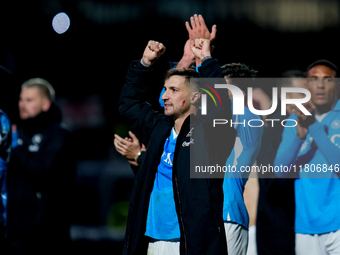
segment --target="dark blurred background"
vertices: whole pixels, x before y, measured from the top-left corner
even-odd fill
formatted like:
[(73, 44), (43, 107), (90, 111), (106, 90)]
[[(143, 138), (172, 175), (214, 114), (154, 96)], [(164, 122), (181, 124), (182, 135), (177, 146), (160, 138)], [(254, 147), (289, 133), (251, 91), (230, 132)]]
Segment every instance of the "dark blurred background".
[[(0, 99), (15, 123), (17, 101), (21, 83), (31, 77), (41, 77), (47, 79), (56, 89), (57, 102), (63, 113), (64, 121), (75, 134), (78, 145), (74, 155), (78, 160), (76, 210), (71, 234), (75, 250), (80, 251), (95, 251), (99, 254), (121, 254), (129, 195), (133, 182), (133, 175), (128, 163), (115, 150), (112, 143), (114, 134), (127, 135), (128, 127), (118, 114), (118, 100), (126, 71), (131, 60), (140, 59), (146, 44), (151, 39), (163, 42), (167, 48), (164, 60), (178, 61), (182, 55), (184, 43), (188, 38), (184, 23), (194, 14), (202, 14), (209, 28), (215, 23), (217, 27), (217, 38), (214, 43), (215, 47), (214, 55), (221, 64), (232, 62), (242, 62), (258, 70), (259, 77), (277, 77), (283, 72), (291, 68), (304, 70), (311, 62), (320, 58), (326, 58), (338, 64), (340, 55), (337, 36), (340, 31), (340, 0), (207, 0), (139, 1), (135, 0), (121, 1), (99, 0), (52, 0), (26, 1), (1, 1), (0, 8), (0, 65), (8, 69), (13, 75), (0, 85)], [(52, 20), (59, 12), (65, 12), (70, 20), (70, 27), (64, 34), (57, 34), (52, 27)], [(151, 97), (157, 101), (159, 92), (157, 89)]]

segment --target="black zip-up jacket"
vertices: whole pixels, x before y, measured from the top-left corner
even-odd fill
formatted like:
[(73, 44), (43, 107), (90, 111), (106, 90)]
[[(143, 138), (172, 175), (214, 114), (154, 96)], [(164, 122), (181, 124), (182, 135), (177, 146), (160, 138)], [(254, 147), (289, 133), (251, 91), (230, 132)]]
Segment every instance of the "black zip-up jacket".
[[(225, 96), (222, 100), (224, 107), (209, 107), (209, 114), (205, 116), (192, 115), (184, 121), (177, 139), (173, 162), (173, 183), (174, 197), (180, 228), (180, 254), (191, 254), (195, 255), (202, 254), (214, 255), (227, 254), (227, 247), (222, 214), (223, 208), (223, 178), (202, 178), (190, 178), (190, 171), (194, 171), (194, 165), (200, 166), (219, 165), (224, 166), (227, 158), (230, 154), (234, 144), (236, 133), (235, 129), (229, 125), (218, 125), (213, 129), (212, 124), (212, 118), (232, 119), (229, 97)], [(123, 254), (147, 254), (149, 238), (145, 236), (146, 222), (150, 197), (165, 141), (169, 135), (174, 124), (173, 118), (153, 111), (151, 105), (142, 101), (153, 76), (153, 68), (146, 68), (137, 61), (132, 61), (126, 76), (125, 85), (122, 90), (119, 105), (120, 113), (130, 121), (131, 126), (139, 140), (148, 147), (145, 158), (137, 174), (131, 195)], [(221, 71), (217, 61), (209, 58), (203, 62), (200, 71), (201, 77), (222, 77)], [(223, 172), (218, 177), (224, 176)], [(227, 90), (223, 91), (227, 96)]]
[(7, 213), (7, 240), (9, 248), (8, 254), (22, 254), (31, 252), (35, 254), (45, 254), (58, 253), (66, 248), (70, 241), (69, 230), (71, 225), (72, 203), (76, 172), (76, 163), (73, 152), (74, 150), (72, 134), (61, 125), (61, 110), (53, 103), (47, 112), (42, 112), (36, 116), (22, 121), (18, 133), (18, 144), (12, 151), (8, 171), (7, 186), (8, 190)]

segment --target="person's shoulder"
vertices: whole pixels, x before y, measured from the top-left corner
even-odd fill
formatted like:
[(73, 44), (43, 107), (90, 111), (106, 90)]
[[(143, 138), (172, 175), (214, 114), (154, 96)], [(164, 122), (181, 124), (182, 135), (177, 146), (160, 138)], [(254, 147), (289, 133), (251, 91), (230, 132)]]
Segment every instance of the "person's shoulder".
[(68, 126), (61, 122), (62, 123), (53, 123), (46, 131), (45, 135), (52, 137), (56, 139), (60, 139), (62, 137), (68, 137), (72, 136), (73, 132)]
[(255, 119), (261, 120), (261, 117), (258, 115), (257, 115), (250, 111), (251, 110), (247, 107), (244, 107), (245, 111), (244, 109), (244, 116), (243, 114), (244, 119), (248, 120)]
[(6, 130), (8, 126), (9, 128), (10, 126), (10, 120), (6, 114), (7, 113), (3, 112), (0, 108), (0, 123), (2, 127), (5, 126), (6, 126)]

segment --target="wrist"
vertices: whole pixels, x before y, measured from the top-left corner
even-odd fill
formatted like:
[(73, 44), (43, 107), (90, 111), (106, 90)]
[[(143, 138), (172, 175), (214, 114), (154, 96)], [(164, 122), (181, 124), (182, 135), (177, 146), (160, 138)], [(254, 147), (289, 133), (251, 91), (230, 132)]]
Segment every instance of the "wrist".
[(202, 64), (202, 62), (200, 58), (196, 57), (195, 60), (196, 66), (198, 66)]
[(306, 139), (306, 135), (302, 135), (298, 134), (297, 136), (299, 140), (300, 139), (302, 141), (304, 141)]
[(183, 55), (182, 59), (181, 60), (192, 63), (195, 61), (195, 56), (193, 55)]
[(139, 156), (141, 155), (141, 151), (139, 151), (136, 155), (134, 159), (135, 162), (137, 162)]
[(201, 60), (202, 64), (205, 60), (212, 58), (211, 55), (207, 55), (203, 57), (202, 56)]
[(140, 62), (143, 66), (147, 67), (147, 68), (151, 66), (152, 64), (149, 60), (143, 57), (140, 61)]
[(314, 115), (310, 115), (312, 116), (306, 116), (308, 117), (304, 120), (300, 122), (300, 125), (303, 127), (308, 129), (316, 120)]
[(183, 56), (179, 62), (178, 63), (176, 68), (179, 69), (184, 68), (188, 68), (193, 64), (195, 63), (195, 57), (189, 56)]

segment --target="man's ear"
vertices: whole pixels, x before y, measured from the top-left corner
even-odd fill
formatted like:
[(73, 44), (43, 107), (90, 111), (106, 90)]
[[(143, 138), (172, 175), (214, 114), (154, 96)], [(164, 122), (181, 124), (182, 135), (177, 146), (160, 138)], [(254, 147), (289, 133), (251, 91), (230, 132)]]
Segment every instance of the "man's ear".
[(42, 104), (42, 109), (44, 112), (48, 111), (51, 105), (51, 101), (49, 99), (45, 98), (44, 97)]
[(195, 103), (199, 102), (201, 95), (199, 92), (193, 92), (191, 95), (191, 104), (197, 104)]

